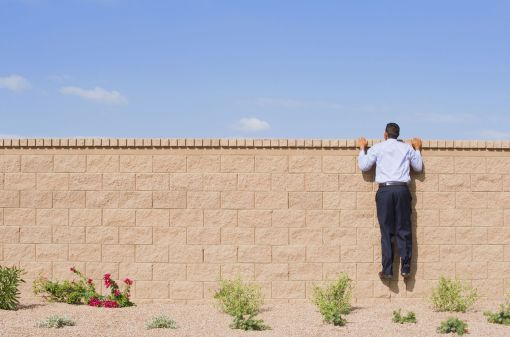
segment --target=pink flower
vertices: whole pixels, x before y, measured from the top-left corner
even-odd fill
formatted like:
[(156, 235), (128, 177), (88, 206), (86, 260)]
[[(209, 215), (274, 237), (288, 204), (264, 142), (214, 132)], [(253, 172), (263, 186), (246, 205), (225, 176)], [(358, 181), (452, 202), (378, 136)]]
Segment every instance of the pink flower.
[(76, 272), (76, 270), (74, 266), (70, 268), (70, 271), (74, 273)]
[(111, 281), (109, 279), (105, 279), (104, 283), (106, 288), (109, 288), (111, 285)]
[(111, 276), (111, 274), (107, 273), (105, 274), (104, 275), (103, 279), (105, 280), (109, 280)]
[(125, 281), (124, 282), (128, 285), (132, 285), (133, 283), (133, 281), (131, 279), (127, 278), (123, 280)]
[(94, 298), (89, 299), (88, 304), (90, 306), (96, 307), (100, 307), (102, 304), (101, 300), (98, 299), (98, 298), (92, 297)]
[(92, 284), (93, 281), (90, 277), (87, 281), (88, 284)]
[(118, 297), (121, 295), (121, 292), (118, 290), (115, 290), (114, 294), (117, 298)]
[(110, 300), (106, 300), (102, 302), (103, 307), (108, 308), (116, 308), (118, 307), (118, 303), (116, 301)]

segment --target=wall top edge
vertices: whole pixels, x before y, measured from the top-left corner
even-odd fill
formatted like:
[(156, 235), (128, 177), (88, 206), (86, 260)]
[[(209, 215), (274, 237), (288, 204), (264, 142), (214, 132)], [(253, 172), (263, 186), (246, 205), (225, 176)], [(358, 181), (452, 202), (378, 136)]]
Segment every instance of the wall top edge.
[[(13, 138), (11, 139), (0, 139), (0, 148), (314, 148), (343, 149), (356, 149), (356, 139), (254, 139), (232, 138)], [(510, 150), (510, 141), (496, 140), (423, 140), (423, 149), (443, 149)], [(368, 139), (369, 146), (382, 141), (382, 139)]]

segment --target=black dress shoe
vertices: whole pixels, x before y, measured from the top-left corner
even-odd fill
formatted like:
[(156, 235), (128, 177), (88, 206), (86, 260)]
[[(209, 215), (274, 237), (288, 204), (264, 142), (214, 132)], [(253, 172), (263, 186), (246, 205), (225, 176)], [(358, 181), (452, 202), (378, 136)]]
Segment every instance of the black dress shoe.
[(383, 272), (379, 272), (378, 274), (380, 279), (383, 280), (389, 280), (393, 278), (393, 275), (391, 274), (384, 274)]

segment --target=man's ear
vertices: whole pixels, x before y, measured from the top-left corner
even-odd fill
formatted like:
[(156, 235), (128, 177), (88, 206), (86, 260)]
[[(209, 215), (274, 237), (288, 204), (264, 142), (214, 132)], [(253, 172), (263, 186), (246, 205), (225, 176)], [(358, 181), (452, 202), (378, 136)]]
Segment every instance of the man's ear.
[(388, 138), (388, 134), (385, 130), (384, 135), (384, 140), (387, 140)]

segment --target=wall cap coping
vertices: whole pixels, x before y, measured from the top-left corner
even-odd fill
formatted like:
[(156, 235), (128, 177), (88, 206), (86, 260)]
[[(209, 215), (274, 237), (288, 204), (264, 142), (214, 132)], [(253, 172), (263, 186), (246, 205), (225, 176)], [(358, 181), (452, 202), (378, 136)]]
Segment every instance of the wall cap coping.
[[(300, 148), (331, 149), (356, 149), (356, 139), (277, 139), (273, 138), (259, 139), (229, 138), (9, 138), (0, 140), (0, 148), (125, 148), (263, 148)], [(496, 140), (423, 140), (423, 149), (503, 150), (510, 151), (510, 141)], [(382, 139), (368, 139), (369, 146), (382, 141)]]

